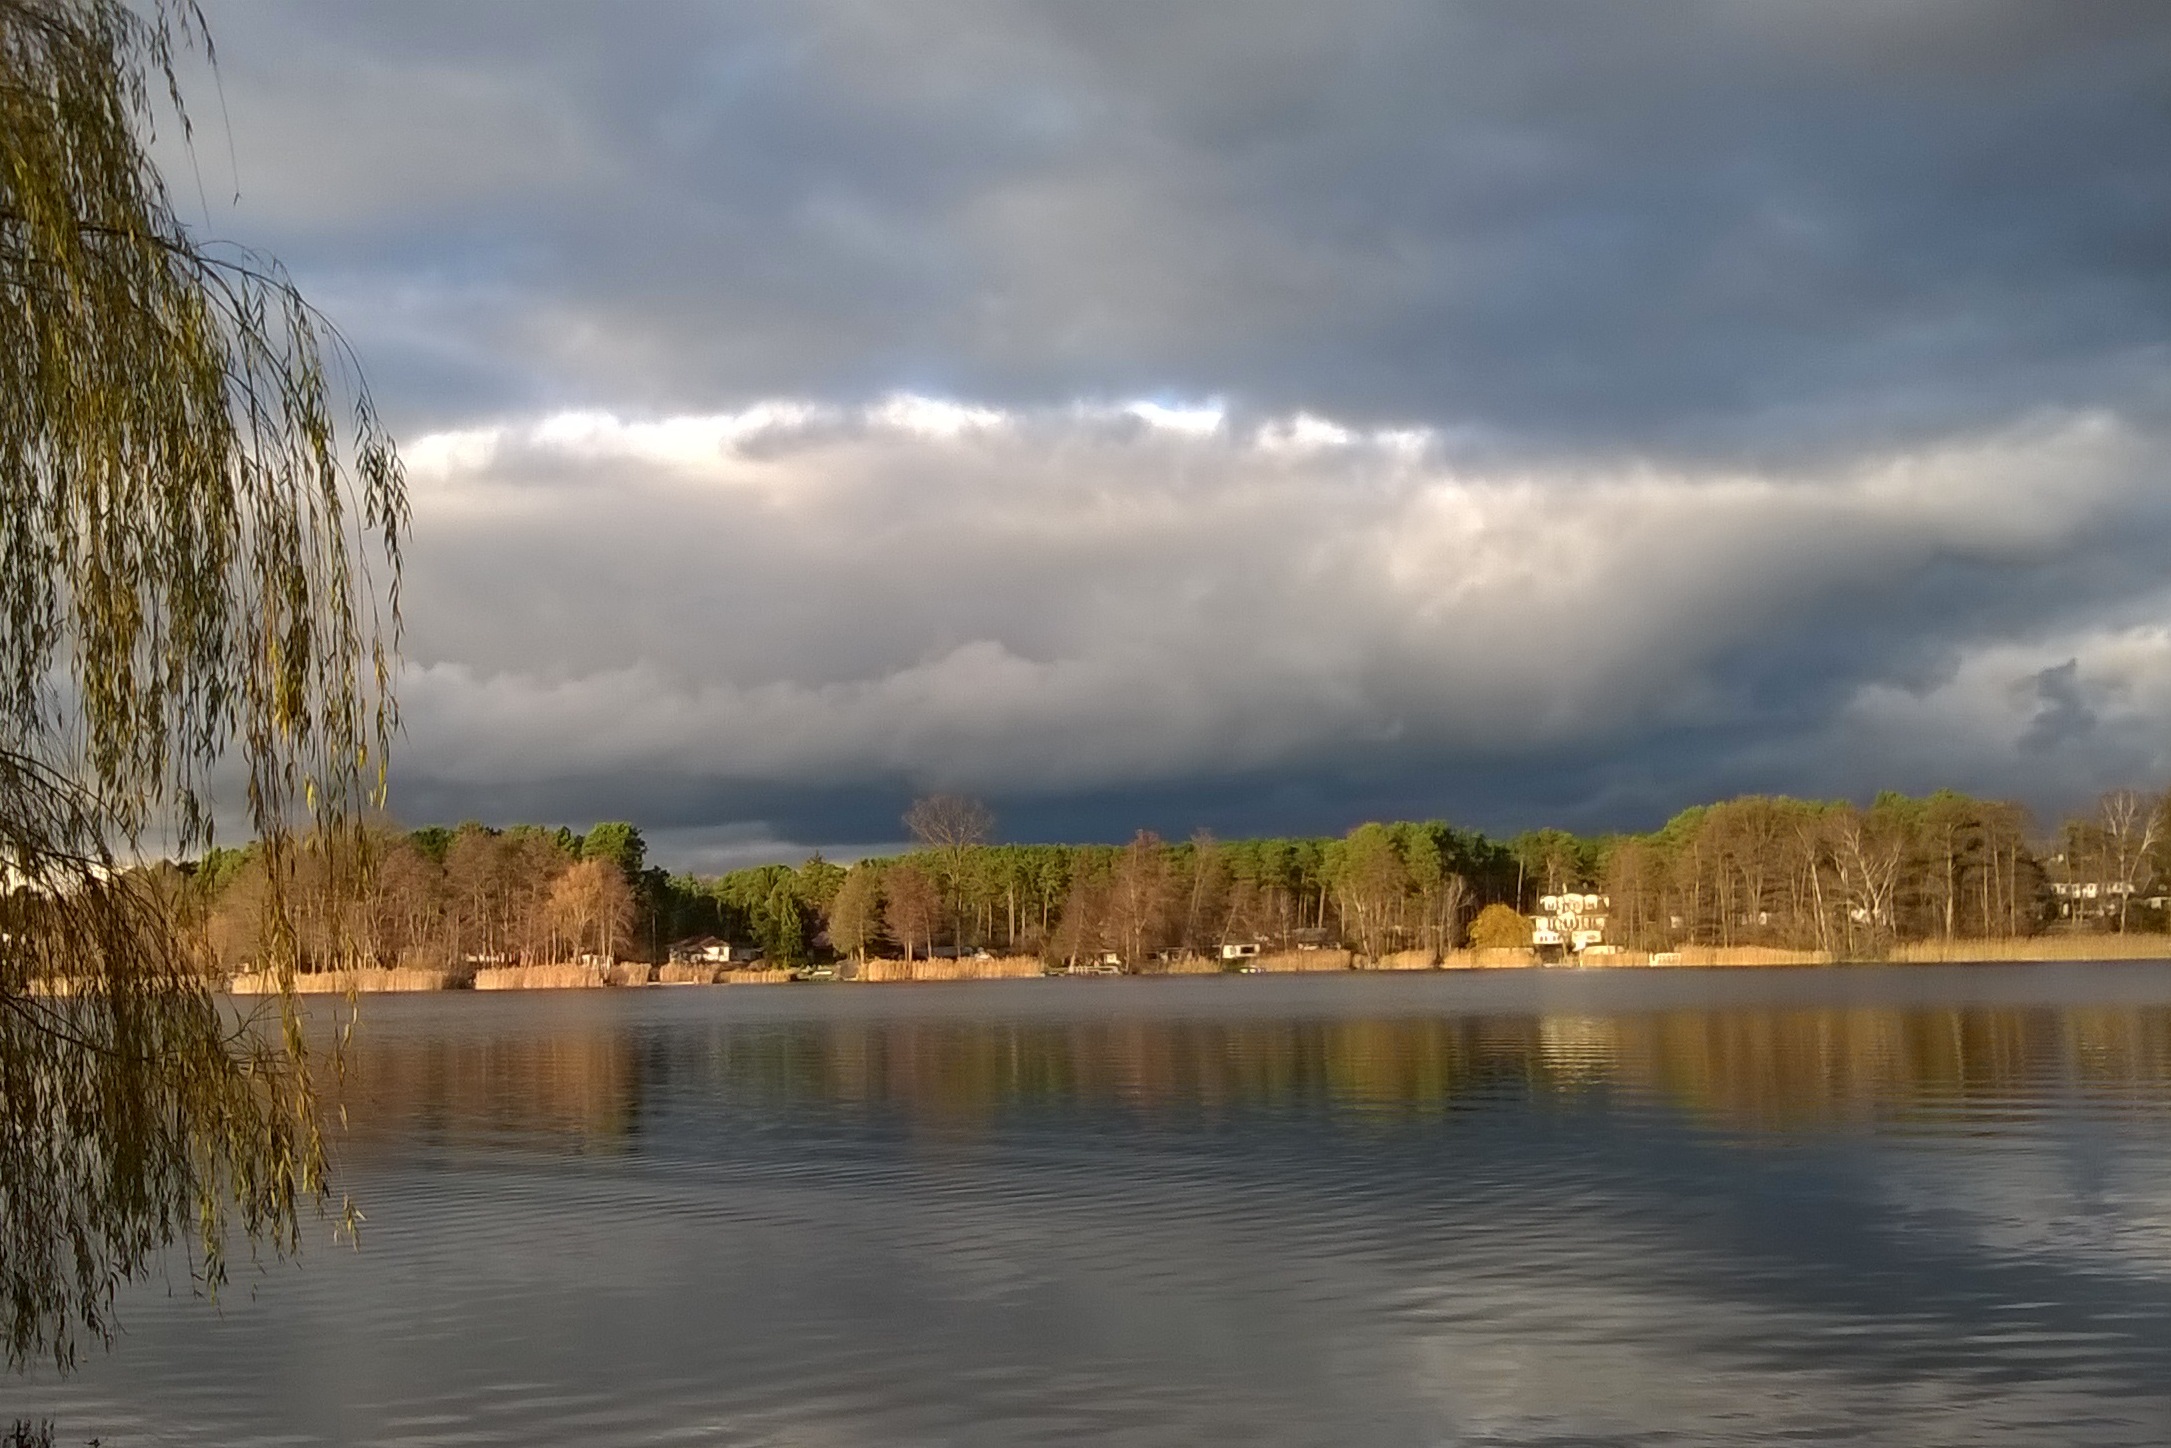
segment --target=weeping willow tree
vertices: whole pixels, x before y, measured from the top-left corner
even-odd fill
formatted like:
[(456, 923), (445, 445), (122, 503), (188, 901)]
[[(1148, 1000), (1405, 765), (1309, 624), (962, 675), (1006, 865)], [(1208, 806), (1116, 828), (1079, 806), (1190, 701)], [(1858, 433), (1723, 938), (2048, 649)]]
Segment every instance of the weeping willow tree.
[[(290, 987), (275, 1008), (240, 1019), (214, 995), (170, 899), (129, 866), (149, 850), (206, 844), (217, 809), (244, 815), (281, 880), (305, 839), (340, 838), (382, 789), (384, 749), (395, 727), (389, 690), (405, 503), (400, 464), (341, 341), (270, 260), (203, 242), (180, 223), (147, 148), (158, 123), (186, 129), (174, 57), (210, 41), (190, 0), (135, 11), (118, 0), (0, 0), (0, 1313), (11, 1364), (49, 1355), (67, 1367), (82, 1341), (109, 1339), (116, 1288), (175, 1246), (214, 1290), (236, 1241), (281, 1254), (298, 1246), (300, 1223), (329, 1200), (309, 1049)], [(292, 933), (276, 888), (265, 910), (264, 964), (291, 983)]]

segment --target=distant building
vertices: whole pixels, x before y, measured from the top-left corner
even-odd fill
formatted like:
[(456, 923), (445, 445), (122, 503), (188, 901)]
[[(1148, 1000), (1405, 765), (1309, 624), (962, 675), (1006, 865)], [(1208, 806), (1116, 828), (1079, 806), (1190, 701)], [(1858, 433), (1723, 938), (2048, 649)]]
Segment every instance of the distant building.
[(2131, 897), (2137, 893), (2133, 884), (2123, 881), (2075, 880), (2053, 879), (2049, 885), (2057, 902), (2059, 918), (2082, 920), (2112, 916), (2118, 913), (2120, 896)]
[(2132, 882), (2106, 877), (2099, 865), (2091, 869), (2089, 863), (2061, 852), (2049, 856), (2045, 863), (2045, 870), (2059, 919), (2077, 922), (2108, 918), (2120, 914), (2122, 905), (2130, 905), (2133, 897), (2142, 893)]
[(1236, 961), (1253, 959), (1261, 955), (1261, 944), (1257, 941), (1245, 941), (1241, 942), (1224, 942), (1220, 947), (1220, 958), (1225, 961)]
[(1540, 912), (1532, 917), (1532, 947), (1542, 953), (1580, 954), (1592, 947), (1604, 944), (1610, 902), (1608, 896), (1592, 893), (1568, 892), (1540, 897)]
[(716, 965), (731, 965), (751, 962), (760, 958), (759, 948), (749, 945), (736, 945), (714, 936), (703, 936), (681, 941), (671, 947), (670, 956), (673, 963)]
[(49, 864), (38, 874), (25, 872), (12, 862), (0, 864), (0, 896), (26, 893), (55, 897), (66, 897), (90, 882), (105, 882), (115, 878), (115, 871), (100, 860)]

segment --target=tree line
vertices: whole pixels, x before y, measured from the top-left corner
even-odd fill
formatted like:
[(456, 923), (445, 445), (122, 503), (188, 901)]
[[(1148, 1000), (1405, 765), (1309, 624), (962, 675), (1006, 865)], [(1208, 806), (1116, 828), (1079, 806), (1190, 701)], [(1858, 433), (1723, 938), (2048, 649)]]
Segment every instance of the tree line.
[(673, 878), (678, 925), (757, 945), (770, 960), (793, 963), (820, 946), (840, 956), (982, 950), (1074, 961), (1107, 954), (1132, 964), (1179, 952), (1210, 954), (1238, 938), (1274, 949), (1351, 940), (1372, 952), (1414, 944), (1451, 949), (1476, 894), (1513, 892), (1517, 873), (1511, 853), (1500, 843), (1437, 821), (1363, 825), (1344, 838), (1276, 838), (1222, 841), (1204, 832), (1174, 843), (1142, 830), (1126, 845), (1035, 845), (960, 841), (842, 867), (816, 857), (799, 868), (770, 864), (709, 879)]
[[(292, 934), (291, 948), (304, 971), (361, 964), (442, 967), (652, 958), (665, 943), (659, 932), (671, 919), (671, 889), (663, 872), (646, 866), (644, 839), (632, 824), (607, 821), (584, 832), (525, 825), (496, 830), (477, 823), (403, 831), (378, 825), (334, 840), (313, 839), (281, 860), (257, 846), (210, 850), (171, 890), (210, 963), (228, 972), (253, 966), (265, 949), (265, 933), (275, 920)], [(285, 909), (276, 917), (270, 904), (282, 896)]]
[[(1575, 889), (1609, 897), (1608, 942), (1635, 950), (1766, 945), (1871, 957), (1901, 941), (2029, 936), (2050, 929), (2122, 931), (2166, 928), (2158, 881), (2171, 871), (2171, 830), (2164, 797), (2115, 790), (2044, 837), (2021, 806), (1946, 791), (1920, 798), (1884, 793), (1868, 805), (1756, 795), (1688, 808), (1652, 832), (1585, 836), (1547, 828), (1500, 840), (1439, 821), (1366, 822), (1340, 837), (1167, 840), (1144, 830), (1123, 846), (995, 843), (993, 817), (973, 800), (933, 796), (907, 817), (918, 848), (845, 866), (819, 857), (701, 877), (649, 867), (640, 830), (621, 821), (579, 832), (533, 826), (367, 830), (359, 847), (303, 849), (290, 864), (289, 913), (305, 969), (355, 960), (440, 966), (664, 958), (674, 942), (710, 937), (753, 948), (770, 963), (984, 951), (1071, 963), (1109, 957), (1135, 969), (1182, 954), (1214, 955), (1232, 941), (1269, 951), (1340, 946), (1372, 958), (1407, 949), (1440, 953), (1471, 943), (1470, 923), (1488, 904), (1528, 913), (1547, 895)], [(179, 876), (209, 954), (229, 971), (253, 958), (270, 892), (266, 857), (254, 849), (213, 851)]]

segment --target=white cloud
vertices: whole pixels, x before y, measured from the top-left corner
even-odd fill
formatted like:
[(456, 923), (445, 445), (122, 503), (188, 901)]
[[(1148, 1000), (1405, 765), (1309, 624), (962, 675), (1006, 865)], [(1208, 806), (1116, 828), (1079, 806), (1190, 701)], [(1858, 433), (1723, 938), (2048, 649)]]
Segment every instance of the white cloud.
[(900, 392), (869, 412), (870, 421), (885, 427), (930, 438), (951, 439), (970, 431), (999, 427), (1008, 419), (997, 409), (964, 405), (953, 401)]
[[(855, 411), (773, 400), (724, 414), (643, 421), (577, 412), (421, 438), (408, 449), (418, 474), (407, 763), (440, 778), (529, 784), (631, 773), (809, 787), (892, 779), (1000, 791), (1077, 790), (1288, 766), (1390, 746), (1471, 756), (1576, 746), (1713, 709), (1712, 665), (1832, 600), (1896, 588), (1931, 563), (1992, 568), (2056, 559), (2134, 495), (2143, 450), (2128, 429), (2099, 415), (2048, 416), (2001, 432), (1808, 474), (1700, 473), (1648, 465), (1490, 471), (1456, 463), (1415, 430), (1366, 431), (1305, 414), (1245, 436), (1190, 423), (1110, 430), (1085, 409), (1018, 410), (897, 396)], [(2041, 641), (2004, 664), (1972, 663), (1920, 700), (1864, 680), (1851, 718), (1892, 738), (1945, 730), (1951, 700), (2066, 655)], [(2171, 689), (2135, 686), (2134, 710), (2171, 719)]]
[[(583, 463), (633, 461), (696, 469), (717, 463), (724, 453), (765, 435), (803, 429), (836, 418), (837, 410), (801, 400), (782, 399), (761, 401), (739, 411), (647, 421), (625, 420), (601, 410), (574, 410), (550, 414), (521, 426), (493, 425), (428, 434), (408, 444), (403, 453), (411, 474), (427, 482), (452, 482), (488, 470), (506, 448)], [(880, 410), (885, 419), (894, 403)]]
[(1171, 405), (1149, 400), (1138, 400), (1125, 405), (1121, 411), (1156, 428), (1193, 436), (1207, 436), (1219, 431), (1224, 424), (1226, 413), (1225, 405), (1217, 401), (1193, 406)]
[(1287, 418), (1274, 420), (1260, 428), (1257, 441), (1261, 447), (1279, 451), (1301, 451), (1345, 447), (1359, 440), (1355, 432), (1336, 423), (1307, 412), (1300, 412)]

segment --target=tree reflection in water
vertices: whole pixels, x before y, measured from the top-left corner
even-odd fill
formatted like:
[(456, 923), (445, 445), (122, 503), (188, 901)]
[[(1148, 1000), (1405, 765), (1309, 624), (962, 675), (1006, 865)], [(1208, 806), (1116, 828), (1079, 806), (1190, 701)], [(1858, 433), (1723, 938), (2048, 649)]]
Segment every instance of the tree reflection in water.
[[(813, 990), (802, 1013), (738, 1019), (714, 996), (661, 991), (639, 1001), (584, 992), (540, 1003), (455, 999), (367, 1003), (343, 1089), (355, 1148), (389, 1137), (486, 1139), (605, 1149), (641, 1128), (644, 1103), (660, 1097), (773, 1112), (804, 1108), (896, 1118), (953, 1133), (1018, 1109), (1116, 1110), (1173, 1122), (1272, 1108), (1377, 1119), (1475, 1108), (1504, 1094), (1526, 1101), (1604, 1091), (1673, 1107), (1720, 1130), (1743, 1133), (1899, 1124), (1965, 1103), (1979, 1111), (2011, 1097), (2017, 1111), (2052, 1083), (2106, 1109), (2171, 1112), (2171, 1008), (2015, 1006), (1672, 1009), (1614, 1014), (1253, 1015), (1233, 1018), (1100, 1012), (1064, 1017), (822, 1011), (837, 993)], [(662, 1029), (655, 1013), (691, 1007), (708, 1015), (701, 1030)], [(1007, 984), (976, 990), (965, 1004), (1000, 1010)]]

